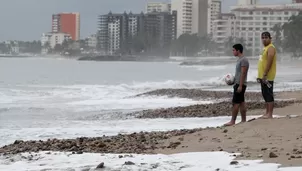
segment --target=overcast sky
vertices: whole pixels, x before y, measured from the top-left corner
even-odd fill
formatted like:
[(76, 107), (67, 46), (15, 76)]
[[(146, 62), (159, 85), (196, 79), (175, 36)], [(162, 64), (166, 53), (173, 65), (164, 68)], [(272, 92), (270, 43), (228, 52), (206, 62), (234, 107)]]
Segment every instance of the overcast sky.
[[(0, 0), (0, 41), (9, 40), (39, 40), (42, 33), (51, 31), (51, 17), (53, 13), (66, 12), (80, 12), (81, 18), (81, 38), (85, 37), (96, 32), (97, 28), (97, 16), (100, 14), (107, 14), (110, 10), (113, 12), (123, 12), (125, 11), (140, 12), (145, 10), (145, 6), (148, 1), (157, 2), (167, 2), (170, 0)], [(230, 5), (235, 5), (238, 0), (222, 0), (223, 4), (223, 10), (224, 12), (228, 11)], [(287, 3), (292, 1), (290, 0), (260, 0), (260, 3), (264, 4), (281, 3)]]

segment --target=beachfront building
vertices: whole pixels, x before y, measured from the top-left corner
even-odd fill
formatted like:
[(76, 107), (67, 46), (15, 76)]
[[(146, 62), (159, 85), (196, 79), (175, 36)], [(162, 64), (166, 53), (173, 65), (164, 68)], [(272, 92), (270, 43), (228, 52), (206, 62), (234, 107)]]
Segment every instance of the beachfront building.
[[(252, 55), (255, 56), (259, 55), (263, 46), (261, 42), (261, 33), (264, 31), (270, 31), (273, 37), (274, 32), (272, 31), (273, 27), (277, 24), (281, 25), (287, 22), (289, 18), (293, 15), (297, 15), (302, 9), (302, 3), (294, 4), (263, 5), (257, 4), (257, 1), (249, 1), (250, 5), (246, 0), (239, 0), (237, 6), (231, 6), (231, 15), (224, 16), (214, 21), (214, 32), (217, 33), (213, 35), (215, 40), (219, 43), (221, 48), (223, 44), (221, 41), (223, 38), (226, 42), (230, 37), (237, 38), (243, 38), (248, 49), (252, 50)], [(223, 53), (223, 50), (218, 53)], [(226, 30), (223, 32), (221, 31)]]
[(220, 16), (221, 12), (221, 6), (222, 8), (221, 0), (209, 0), (208, 3), (209, 3), (208, 14), (208, 34), (213, 34), (214, 32), (214, 28), (213, 30), (214, 25), (214, 21)]
[(177, 38), (181, 35), (186, 33), (191, 34), (197, 34), (200, 36), (205, 36), (205, 35), (213, 33), (213, 21), (218, 17), (221, 12), (221, 0), (172, 0), (171, 10), (177, 12)]
[(213, 21), (213, 38), (218, 45), (217, 46), (217, 55), (224, 55), (226, 41), (228, 41), (229, 37), (230, 37), (234, 36), (236, 32), (235, 21), (236, 17), (234, 14), (230, 13), (221, 13), (216, 20)]
[(97, 35), (95, 34), (93, 34), (91, 35), (85, 39), (85, 43), (86, 47), (90, 48), (94, 48), (94, 50), (97, 46)]
[(110, 55), (122, 52), (129, 53), (129, 50), (135, 40), (139, 40), (147, 38), (159, 47), (168, 47), (176, 36), (176, 12), (172, 12), (172, 14), (169, 12), (155, 12), (144, 14), (145, 13), (135, 14), (130, 13), (116, 14), (112, 14), (111, 11), (108, 15), (99, 15), (98, 41), (98, 49), (105, 54), (110, 54)]
[(171, 3), (157, 2), (148, 2), (146, 8), (146, 13), (161, 12), (169, 12), (170, 14), (171, 10)]
[(78, 13), (59, 13), (57, 14), (53, 14), (52, 17), (52, 32), (55, 33), (65, 33), (70, 35), (72, 39), (72, 40), (76, 41), (80, 39), (80, 14)]
[(51, 33), (43, 33), (41, 37), (42, 54), (47, 54), (49, 50), (50, 49), (54, 49), (56, 45), (62, 45), (64, 41), (67, 41), (71, 39), (71, 36), (69, 34), (63, 33), (53, 32), (49, 32)]

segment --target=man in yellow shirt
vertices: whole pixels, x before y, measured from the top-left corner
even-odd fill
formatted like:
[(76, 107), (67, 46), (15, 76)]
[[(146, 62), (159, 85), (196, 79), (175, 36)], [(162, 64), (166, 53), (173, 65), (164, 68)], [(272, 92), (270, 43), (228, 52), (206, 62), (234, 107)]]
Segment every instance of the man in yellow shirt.
[(261, 118), (265, 119), (269, 119), (273, 118), (274, 98), (273, 86), (275, 77), (276, 75), (276, 49), (274, 45), (272, 43), (271, 36), (269, 32), (263, 32), (261, 35), (262, 40), (264, 47), (262, 54), (259, 59), (258, 66), (258, 76), (257, 80), (261, 85), (261, 87), (262, 95), (266, 103), (266, 112)]

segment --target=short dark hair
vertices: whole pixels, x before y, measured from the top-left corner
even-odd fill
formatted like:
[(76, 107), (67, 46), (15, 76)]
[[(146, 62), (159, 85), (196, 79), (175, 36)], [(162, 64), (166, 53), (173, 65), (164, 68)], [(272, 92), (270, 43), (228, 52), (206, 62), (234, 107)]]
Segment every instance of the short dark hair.
[(233, 44), (233, 48), (237, 51), (240, 51), (240, 53), (243, 53), (243, 45), (241, 44), (235, 44), (234, 46)]
[(266, 36), (271, 39), (271, 34), (270, 33), (266, 31), (267, 32), (264, 32), (260, 35), (262, 36)]

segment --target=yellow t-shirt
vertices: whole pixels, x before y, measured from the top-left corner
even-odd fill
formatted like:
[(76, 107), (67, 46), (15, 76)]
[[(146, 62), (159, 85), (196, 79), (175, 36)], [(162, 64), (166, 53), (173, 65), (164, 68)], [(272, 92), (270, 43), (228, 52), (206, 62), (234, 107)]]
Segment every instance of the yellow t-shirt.
[[(267, 63), (268, 51), (269, 47), (274, 47), (275, 49), (275, 47), (271, 42), (268, 46), (264, 47), (262, 54), (263, 55), (260, 55), (258, 63), (258, 78), (262, 79), (263, 77), (264, 71), (266, 67)], [(276, 51), (275, 53), (272, 64), (271, 68), (267, 74), (267, 80), (272, 81), (274, 81), (276, 74)]]

